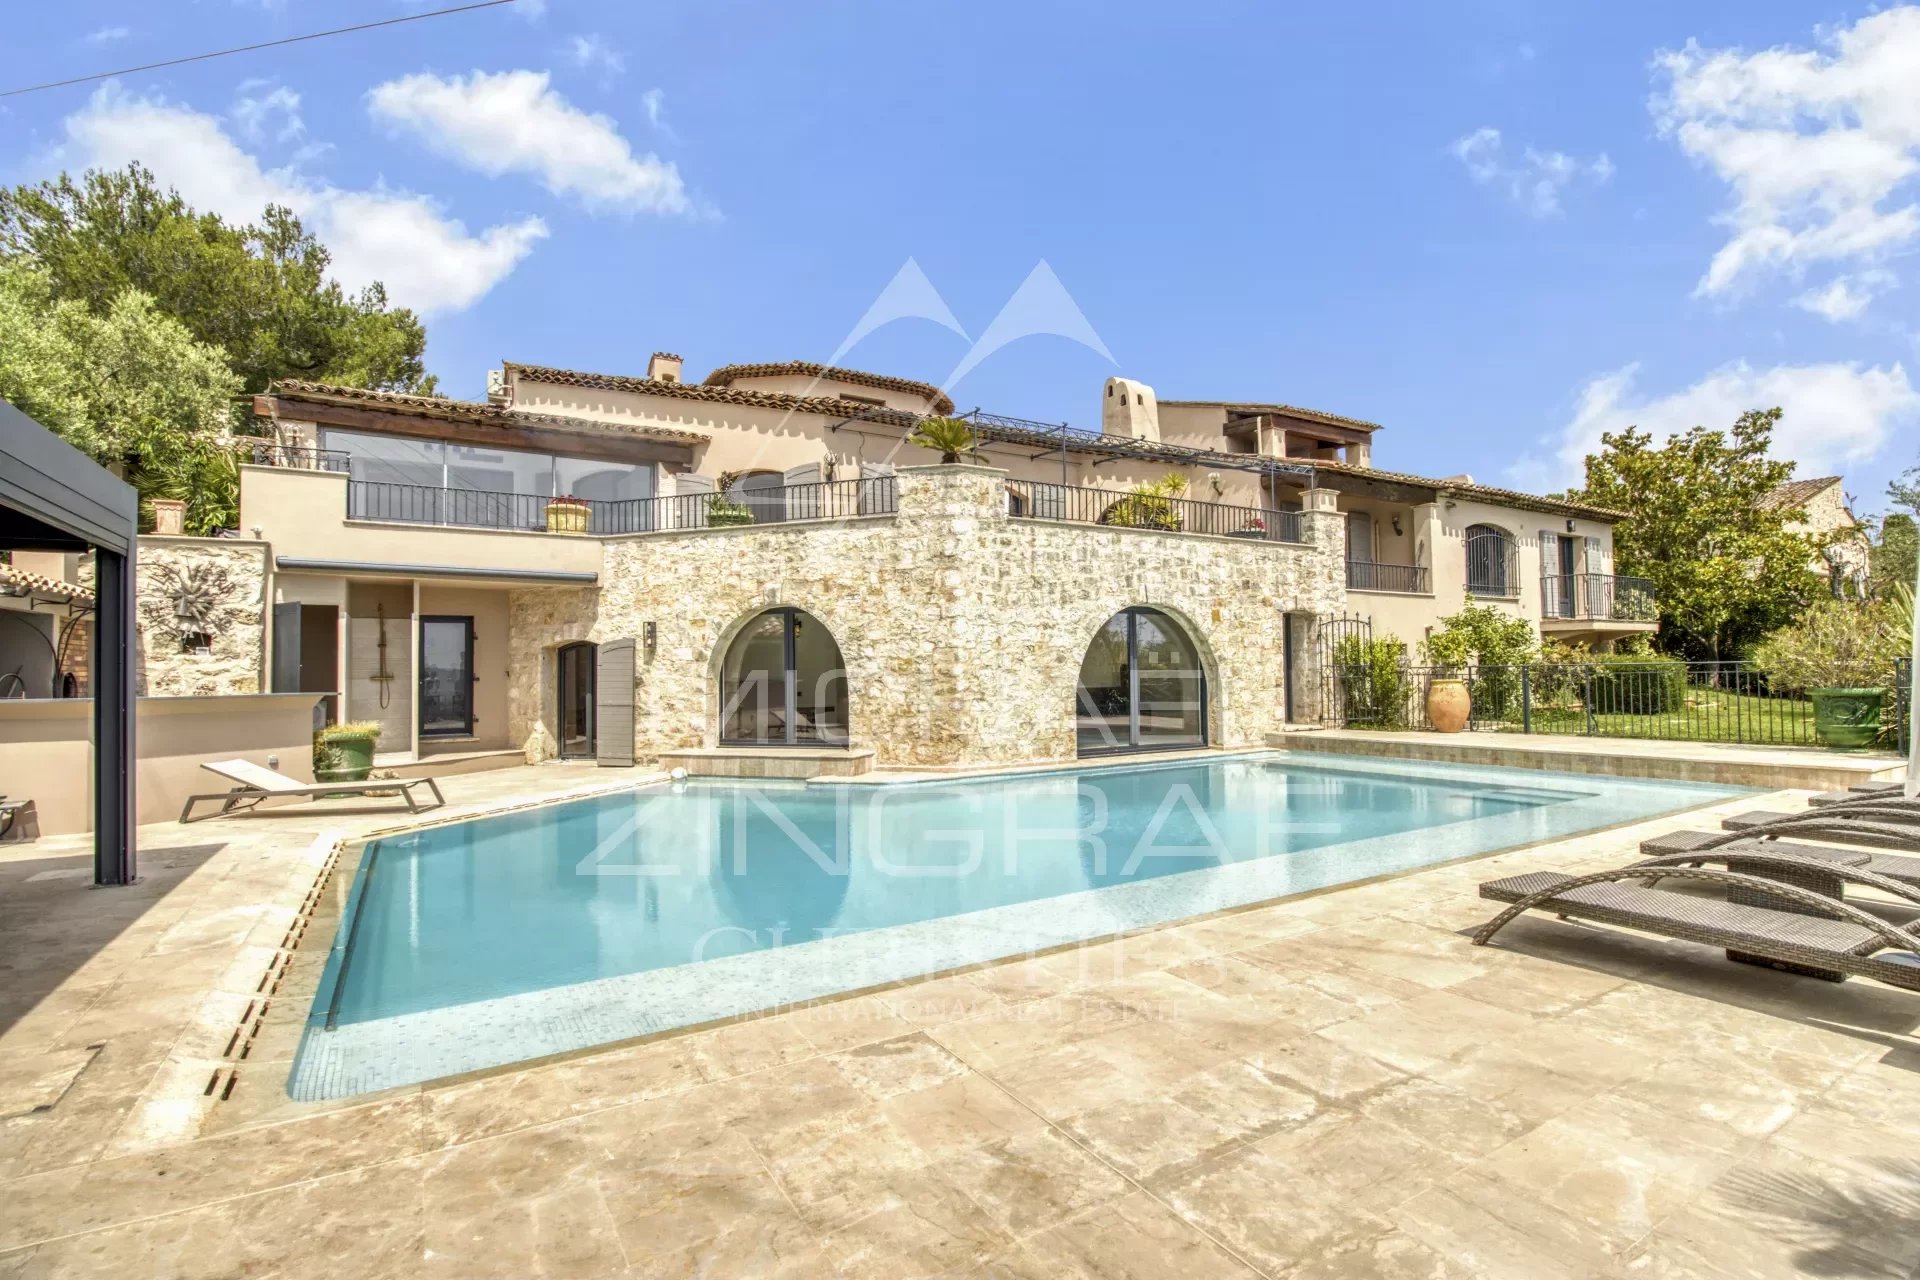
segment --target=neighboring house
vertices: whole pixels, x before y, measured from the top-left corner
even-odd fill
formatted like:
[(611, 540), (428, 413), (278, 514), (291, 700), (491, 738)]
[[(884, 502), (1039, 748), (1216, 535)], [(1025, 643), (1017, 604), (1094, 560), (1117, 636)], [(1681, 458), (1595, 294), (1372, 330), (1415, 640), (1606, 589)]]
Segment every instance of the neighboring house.
[(1281, 405), (1163, 402), (1134, 380), (1109, 379), (1099, 432), (972, 413), (982, 453), (953, 467), (905, 441), (919, 418), (954, 411), (932, 384), (800, 362), (725, 366), (689, 383), (679, 357), (658, 352), (641, 378), (508, 363), (491, 375), (485, 403), (286, 382), (254, 402), (276, 432), (243, 460), (239, 539), (198, 540), (228, 561), (256, 550), (265, 576), (257, 634), (212, 635), (211, 646), (149, 645), (149, 668), (257, 653), (270, 689), (340, 694), (339, 718), (380, 721), (389, 758), (656, 760), (700, 771), (857, 772), (879, 763), (930, 766), (1059, 759), (1117, 750), (1259, 744), (1288, 721), (1317, 715), (1322, 623), (1357, 612), (1411, 641), (1474, 593), (1560, 634), (1600, 641), (1653, 626), (1650, 600), (1611, 577), (1612, 512), (1473, 484), (1372, 470), (1373, 425)]
[(1866, 598), (1872, 544), (1866, 526), (1855, 517), (1847, 503), (1842, 476), (1829, 476), (1788, 481), (1772, 491), (1764, 501), (1767, 508), (1791, 513), (1784, 527), (1789, 531), (1814, 535), (1826, 541), (1823, 548), (1810, 563), (1810, 569), (1828, 581), (1835, 597)]
[(11, 564), (0, 563), (0, 699), (34, 699), (84, 696), (87, 691), (91, 612), (95, 602), (90, 588), (78, 582), (80, 556), (76, 553), (16, 550), (11, 553)]

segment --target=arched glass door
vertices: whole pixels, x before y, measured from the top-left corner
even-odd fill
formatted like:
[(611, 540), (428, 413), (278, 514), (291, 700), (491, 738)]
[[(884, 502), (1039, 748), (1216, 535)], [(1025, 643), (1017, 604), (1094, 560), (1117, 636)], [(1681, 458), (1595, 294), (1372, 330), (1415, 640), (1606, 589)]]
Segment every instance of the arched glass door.
[(591, 758), (596, 755), (595, 722), (596, 666), (597, 645), (582, 642), (563, 646), (557, 653), (557, 731), (560, 759)]
[(844, 746), (848, 743), (847, 684), (839, 647), (828, 629), (811, 615), (795, 608), (780, 608), (758, 615), (741, 630), (727, 650), (720, 669), (720, 742), (724, 745)]
[(1081, 755), (1200, 746), (1206, 743), (1206, 686), (1197, 648), (1175, 620), (1156, 609), (1130, 608), (1111, 617), (1096, 634), (1083, 660), (1075, 694), (1078, 751)]

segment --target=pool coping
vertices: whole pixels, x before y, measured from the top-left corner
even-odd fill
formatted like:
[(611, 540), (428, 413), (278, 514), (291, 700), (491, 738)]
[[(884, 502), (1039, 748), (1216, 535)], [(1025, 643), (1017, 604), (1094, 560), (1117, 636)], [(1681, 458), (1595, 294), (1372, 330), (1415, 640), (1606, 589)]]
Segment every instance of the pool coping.
[[(1078, 917), (1111, 912), (1115, 903), (1136, 903), (1192, 887), (1207, 876), (1200, 898), (1232, 896), (1232, 880), (1267, 880), (1290, 867), (1281, 859), (1259, 858), (1119, 885), (1088, 889), (965, 913), (632, 974), (617, 975), (340, 1027), (323, 1033), (330, 1040), (355, 1026), (383, 1028), (379, 1034), (392, 1035), (395, 1021), (420, 1030), (426, 1052), (446, 1053), (445, 1044), (473, 1034), (472, 1020), (483, 1005), (503, 1014), (514, 1029), (543, 1016), (551, 1026), (556, 1004), (575, 1006), (561, 1020), (589, 1018), (595, 1006), (625, 1008), (643, 1004), (642, 1018), (651, 1018), (652, 1000), (636, 1000), (641, 990), (679, 983), (698, 988), (697, 996), (683, 990), (678, 998), (712, 1006), (716, 980), (731, 976), (744, 1007), (696, 1020), (670, 1020), (637, 1033), (591, 1035), (589, 1041), (502, 1063), (455, 1065), (429, 1076), (375, 1083), (324, 1096), (300, 1097), (294, 1090), (307, 1054), (307, 1038), (315, 1034), (313, 1006), (340, 957), (331, 948), (341, 926), (347, 924), (368, 847), (378, 840), (427, 829), (655, 786), (670, 780), (662, 775), (518, 804), (438, 822), (412, 823), (365, 834), (338, 847), (332, 865), (335, 893), (314, 895), (317, 903), (334, 903), (335, 911), (302, 944), (328, 946), (326, 965), (312, 969), (313, 984), (283, 993), (279, 1014), (305, 1022), (301, 1047), (280, 1086), (296, 1105), (349, 1105), (398, 1090), (433, 1087), (728, 1025), (960, 974), (987, 969), (1301, 899), (1531, 847), (1543, 846), (1724, 803), (1746, 790), (1724, 784), (1606, 778), (1606, 783), (1646, 783), (1702, 792), (1698, 803), (1512, 842), (1441, 859), (1392, 865), (1374, 874), (1190, 910), (1181, 909), (1157, 919), (1114, 920), (1117, 928), (1077, 931), (1044, 943), (842, 987), (838, 978), (825, 989), (759, 1004), (767, 979), (752, 972), (756, 967), (791, 966), (806, 949), (832, 950), (837, 970), (849, 949), (866, 952), (869, 963), (884, 964), (891, 951), (921, 956), (938, 944), (953, 945), (953, 932), (1006, 936), (999, 926), (1009, 918), (1034, 917), (1017, 926), (1023, 939), (1044, 932), (1075, 907)], [(1187, 766), (1198, 753), (1181, 753), (1181, 760), (1162, 755), (1114, 763), (1100, 762), (934, 778), (896, 784), (908, 786), (1101, 770), (1131, 772)], [(1305, 860), (1384, 853), (1418, 832), (1399, 832), (1318, 847), (1289, 857)], [(1302, 767), (1405, 776), (1407, 762), (1357, 756), (1337, 763), (1323, 753), (1295, 757)], [(1436, 779), (1485, 773), (1489, 766), (1421, 762), (1418, 773)], [(1495, 815), (1421, 830), (1446, 832), (1457, 842), (1466, 841), (1467, 832), (1508, 815)], [(1229, 753), (1206, 752), (1202, 760), (1253, 756), (1285, 761), (1291, 753), (1269, 747)], [(695, 779), (684, 785), (768, 785), (759, 779)], [(815, 784), (780, 779), (770, 784), (777, 789), (801, 789)], [(603, 997), (629, 987), (628, 999), (608, 1002)], [(1597, 780), (1568, 773), (1568, 781), (1590, 784)], [(1553, 775), (1527, 770), (1544, 782)], [(628, 1012), (622, 1027), (631, 1025), (636, 1013)], [(1596, 797), (1573, 804), (1601, 804)], [(343, 1037), (332, 1045), (336, 1051), (348, 1041)]]

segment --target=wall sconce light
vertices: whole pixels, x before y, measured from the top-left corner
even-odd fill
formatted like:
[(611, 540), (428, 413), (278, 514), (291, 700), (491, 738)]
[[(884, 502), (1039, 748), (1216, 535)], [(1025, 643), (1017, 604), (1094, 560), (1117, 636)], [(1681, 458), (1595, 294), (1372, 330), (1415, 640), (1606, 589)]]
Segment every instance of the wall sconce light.
[(1569, 533), (1575, 533), (1577, 525), (1574, 519), (1570, 518), (1566, 520), (1566, 531)]
[(1391, 517), (1391, 524), (1392, 530), (1395, 536), (1403, 536), (1402, 519), (1400, 515), (1396, 514)]
[(1207, 479), (1213, 493), (1216, 497), (1222, 495), (1224, 491), (1222, 479), (1218, 472), (1208, 472)]
[(655, 653), (657, 645), (657, 627), (655, 622), (649, 620), (643, 624), (643, 644), (646, 654), (650, 657)]

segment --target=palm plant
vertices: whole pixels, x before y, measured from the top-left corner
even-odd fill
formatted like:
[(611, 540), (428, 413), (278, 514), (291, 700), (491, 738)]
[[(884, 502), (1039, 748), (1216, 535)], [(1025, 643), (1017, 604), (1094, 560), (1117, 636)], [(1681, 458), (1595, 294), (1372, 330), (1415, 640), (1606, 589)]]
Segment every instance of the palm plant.
[(962, 455), (977, 456), (979, 451), (979, 439), (971, 424), (963, 419), (954, 417), (923, 418), (917, 423), (909, 437), (910, 443), (941, 453), (941, 463), (950, 464), (959, 462)]

